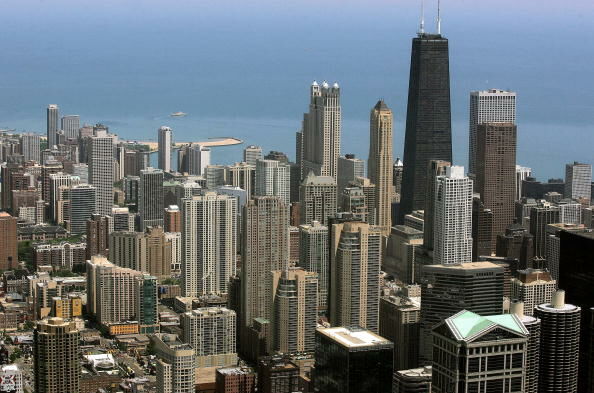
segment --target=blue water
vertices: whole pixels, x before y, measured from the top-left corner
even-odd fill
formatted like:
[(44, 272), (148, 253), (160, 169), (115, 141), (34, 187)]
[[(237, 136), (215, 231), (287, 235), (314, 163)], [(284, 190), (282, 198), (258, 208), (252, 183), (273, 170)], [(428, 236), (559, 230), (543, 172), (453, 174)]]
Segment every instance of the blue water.
[[(158, 126), (171, 125), (176, 140), (199, 140), (216, 136), (234, 136), (269, 150), (282, 150), (294, 157), (294, 137), (308, 103), (308, 87), (313, 79), (338, 81), (342, 88), (343, 112), (343, 153), (351, 152), (367, 158), (369, 109), (382, 97), (395, 112), (394, 148), (396, 156), (402, 155), (411, 39), (417, 29), (418, 1), (300, 0), (291, 3), (269, 0), (219, 2), (203, 0), (144, 1), (4, 0), (0, 5), (0, 127), (41, 132), (45, 131), (45, 107), (50, 103), (59, 103), (62, 114), (78, 114), (87, 123), (103, 122), (125, 139), (155, 139)], [(576, 0), (567, 5), (555, 2), (498, 0), (444, 0), (443, 32), (450, 40), (454, 159), (459, 164), (467, 164), (468, 92), (494, 87), (518, 91), (518, 164), (532, 167), (538, 178), (562, 177), (565, 163), (575, 160), (594, 163), (594, 80), (590, 71), (594, 60), (594, 1)], [(212, 160), (218, 163), (240, 161), (242, 146), (215, 149)], [(172, 118), (167, 115), (177, 110), (189, 113), (186, 118)], [(427, 24), (429, 30), (435, 13), (428, 9)]]

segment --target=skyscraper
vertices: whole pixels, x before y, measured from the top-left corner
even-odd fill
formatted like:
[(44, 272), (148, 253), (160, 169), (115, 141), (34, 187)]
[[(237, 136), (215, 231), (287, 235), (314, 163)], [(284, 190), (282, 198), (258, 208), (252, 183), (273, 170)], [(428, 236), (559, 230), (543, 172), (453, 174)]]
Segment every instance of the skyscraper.
[(35, 392), (42, 393), (80, 393), (80, 386), (81, 367), (79, 360), (79, 346), (80, 334), (75, 322), (68, 322), (56, 317), (39, 321), (34, 332), (34, 362)]
[(140, 177), (138, 193), (138, 209), (140, 217), (141, 229), (145, 231), (148, 226), (163, 226), (164, 222), (164, 191), (163, 186), (164, 174), (162, 170), (149, 167), (149, 168), (140, 171)]
[(331, 223), (330, 230), (330, 272), (329, 307), (330, 323), (334, 326), (359, 326), (374, 332), (378, 332), (379, 295), (379, 275), (382, 257), (382, 234), (379, 228), (365, 223), (354, 221)]
[(59, 121), (59, 109), (58, 105), (50, 104), (47, 108), (47, 136), (48, 146), (51, 150), (51, 148), (56, 145), (57, 137), (57, 133), (59, 130), (58, 119)]
[(436, 191), (437, 177), (446, 175), (446, 169), (452, 166), (450, 162), (439, 160), (430, 160), (427, 170), (426, 196), (424, 210), (423, 245), (427, 250), (432, 251), (434, 247), (434, 226), (435, 222), (434, 215), (435, 215)]
[(19, 262), (18, 259), (17, 225), (17, 219), (6, 212), (0, 212), (0, 269), (7, 270), (17, 268)]
[(158, 166), (163, 172), (167, 172), (171, 171), (171, 160), (172, 138), (172, 132), (171, 128), (166, 126), (161, 126), (158, 131)]
[(226, 293), (230, 277), (235, 275), (235, 266), (237, 254), (237, 222), (238, 212), (237, 199), (231, 196), (218, 194), (214, 192), (207, 192), (203, 195), (183, 200), (182, 215), (182, 250), (183, 290), (184, 296), (198, 296), (206, 294)]
[(532, 172), (531, 168), (525, 167), (519, 166), (521, 165), (516, 165), (516, 190), (515, 199), (519, 201), (522, 197), (522, 182), (527, 179), (527, 178), (532, 176)]
[(574, 305), (565, 303), (565, 292), (561, 290), (555, 293), (550, 303), (542, 304), (536, 307), (535, 316), (541, 320), (540, 362), (539, 383), (539, 392), (546, 393), (562, 392), (567, 393), (578, 393), (578, 368), (580, 337), (580, 318), (581, 308)]
[(112, 211), (114, 197), (113, 193), (114, 173), (114, 147), (117, 141), (117, 136), (108, 134), (104, 131), (101, 131), (95, 136), (90, 137), (89, 164), (88, 168), (89, 172), (89, 181), (96, 189), (95, 213), (103, 215), (110, 215)]
[(448, 40), (440, 34), (430, 34), (422, 32), (413, 39), (412, 44), (404, 153), (404, 166), (400, 212), (401, 218), (415, 210), (422, 210), (425, 206), (425, 189), (427, 182), (427, 169), (430, 160), (441, 160), (452, 162), (451, 133), (451, 118), (449, 72), (449, 57)]
[(370, 144), (368, 164), (368, 178), (376, 185), (375, 224), (380, 227), (384, 236), (390, 235), (391, 221), (391, 212), (393, 192), (393, 146), (392, 142), (393, 118), (392, 112), (387, 106), (383, 100), (379, 100), (371, 112), (370, 119)]
[(434, 264), (456, 264), (472, 261), (472, 180), (464, 175), (464, 168), (459, 166), (446, 167), (446, 175), (437, 177), (436, 181), (434, 223)]
[(535, 307), (541, 304), (550, 303), (553, 295), (557, 288), (557, 282), (553, 279), (548, 271), (536, 269), (518, 270), (517, 277), (511, 278), (511, 299), (523, 302), (524, 306), (523, 311), (525, 315), (532, 316), (534, 313)]
[(314, 80), (310, 88), (310, 99), (309, 112), (304, 114), (302, 134), (302, 148), (301, 178), (306, 177), (311, 170), (316, 175), (337, 177), (338, 159), (340, 152), (341, 118), (340, 89), (338, 83), (334, 83), (331, 88), (325, 80), (320, 87)]
[(243, 219), (242, 243), (241, 296), (241, 311), (240, 315), (243, 331), (252, 325), (254, 318), (262, 318), (270, 321), (272, 308), (272, 298), (271, 289), (266, 280), (271, 271), (284, 270), (287, 266), (289, 257), (288, 253), (289, 225), (289, 208), (280, 197), (266, 196), (260, 196), (248, 201), (244, 208)]
[(300, 249), (299, 256), (299, 266), (306, 271), (318, 273), (318, 311), (327, 311), (329, 280), (329, 267), (328, 260), (329, 256), (328, 247), (328, 227), (321, 224), (320, 222), (315, 221), (308, 225), (300, 225), (299, 230), (300, 236), (299, 245)]
[(516, 93), (514, 92), (496, 89), (491, 89), (484, 91), (474, 91), (470, 93), (470, 108), (469, 131), (469, 173), (476, 174), (477, 163), (481, 160), (476, 157), (478, 149), (478, 142), (477, 129), (480, 124), (494, 122), (511, 123), (515, 124), (516, 120)]
[(92, 256), (97, 255), (108, 256), (109, 242), (109, 234), (113, 229), (113, 222), (111, 216), (92, 215), (90, 219), (87, 222), (87, 229), (86, 233), (87, 237), (86, 260), (90, 260)]
[(156, 371), (157, 393), (195, 393), (196, 375), (194, 350), (188, 343), (182, 343), (176, 335), (166, 334), (157, 334), (149, 336), (157, 357)]
[(65, 138), (68, 140), (77, 140), (79, 136), (80, 122), (80, 115), (66, 115), (61, 118), (61, 129), (64, 133)]
[(41, 143), (40, 135), (31, 133), (26, 133), (21, 135), (21, 147), (23, 156), (25, 161), (33, 161), (40, 162), (40, 141)]
[(559, 207), (548, 205), (533, 207), (530, 211), (530, 233), (534, 238), (534, 257), (539, 257), (543, 258), (546, 257), (546, 239), (547, 235), (546, 230), (548, 224), (559, 223)]
[(254, 191), (255, 174), (256, 166), (245, 162), (239, 162), (241, 163), (236, 163), (227, 167), (228, 175), (228, 184), (229, 184), (235, 187), (238, 187), (246, 191), (248, 199), (254, 195)]
[[(193, 144), (186, 147), (185, 150), (186, 154), (185, 159), (186, 164), (187, 162), (187, 172), (191, 175), (203, 175), (206, 167), (210, 165), (210, 161), (211, 151), (209, 147), (203, 146), (199, 144)], [(186, 171), (182, 167), (181, 173)], [(178, 166), (180, 162), (178, 157)]]
[(476, 182), (475, 188), (480, 195), (485, 207), (491, 210), (493, 217), (493, 223), (491, 249), (495, 251), (497, 235), (505, 233), (506, 228), (514, 222), (514, 210), (516, 175), (516, 154), (517, 136), (516, 126), (512, 123), (483, 123), (477, 126), (476, 155), (476, 164), (475, 168)]
[(71, 187), (68, 191), (68, 195), (70, 202), (70, 232), (75, 235), (82, 234), (86, 232), (86, 222), (96, 210), (95, 206), (96, 200), (96, 194), (97, 190), (94, 186), (86, 184), (82, 184)]
[(263, 155), (261, 146), (249, 145), (251, 146), (246, 147), (243, 152), (243, 161), (249, 165), (251, 165), (255, 167), (257, 160), (263, 159)]
[(382, 296), (380, 300), (379, 335), (394, 343), (394, 370), (403, 370), (418, 367), (420, 316), (420, 305), (409, 298), (401, 296)]
[(158, 287), (157, 278), (148, 274), (141, 274), (135, 278), (134, 293), (136, 315), (136, 319), (139, 324), (139, 329), (141, 334), (151, 333), (155, 333), (159, 331), (158, 305)]
[(342, 194), (343, 190), (348, 187), (350, 182), (354, 181), (358, 177), (365, 177), (365, 163), (363, 159), (356, 158), (354, 154), (347, 154), (343, 156), (340, 156), (338, 160), (337, 179), (338, 195)]
[(564, 195), (565, 197), (580, 201), (590, 206), (591, 196), (592, 170), (592, 165), (575, 162), (572, 164), (566, 164), (565, 179), (565, 190)]
[(258, 160), (256, 164), (256, 170), (255, 195), (260, 196), (277, 196), (281, 198), (284, 203), (288, 205), (290, 202), (290, 165), (274, 160)]
[(335, 216), (337, 209), (337, 191), (335, 179), (329, 176), (315, 176), (311, 171), (305, 178), (301, 184), (300, 191), (300, 218), (302, 224), (310, 224), (314, 221), (318, 221), (326, 225), (329, 217)]

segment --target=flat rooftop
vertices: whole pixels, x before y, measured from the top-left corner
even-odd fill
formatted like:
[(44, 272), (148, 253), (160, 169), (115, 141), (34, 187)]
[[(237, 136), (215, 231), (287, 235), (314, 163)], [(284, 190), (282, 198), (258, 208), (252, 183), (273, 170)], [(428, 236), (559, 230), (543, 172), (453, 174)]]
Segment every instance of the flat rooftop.
[(319, 333), (324, 335), (342, 345), (348, 348), (353, 348), (368, 347), (391, 344), (392, 342), (368, 330), (360, 328), (336, 327), (331, 328), (326, 328), (318, 329)]

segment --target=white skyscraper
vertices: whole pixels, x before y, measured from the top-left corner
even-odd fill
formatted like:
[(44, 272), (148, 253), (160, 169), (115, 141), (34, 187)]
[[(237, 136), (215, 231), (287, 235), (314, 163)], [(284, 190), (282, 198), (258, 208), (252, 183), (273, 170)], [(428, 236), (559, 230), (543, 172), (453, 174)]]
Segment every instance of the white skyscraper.
[(117, 142), (117, 136), (108, 133), (104, 131), (99, 131), (96, 136), (90, 137), (89, 146), (89, 159), (88, 166), (90, 183), (96, 188), (96, 213), (102, 215), (110, 215), (112, 211), (114, 196), (113, 189), (114, 177), (114, 147)]
[(261, 146), (250, 145), (244, 149), (243, 156), (243, 161), (249, 165), (255, 166), (257, 160), (263, 159), (263, 155)]
[(172, 138), (172, 131), (170, 127), (163, 126), (158, 129), (158, 167), (164, 171), (162, 172), (169, 172), (171, 169), (171, 160)]
[(197, 196), (183, 200), (182, 217), (182, 271), (184, 296), (197, 296), (205, 294), (226, 293), (227, 291), (229, 278), (235, 274), (235, 265), (237, 253), (237, 199), (231, 196), (218, 194), (214, 192), (207, 192), (203, 195)]
[(64, 133), (65, 138), (68, 139), (74, 140), (78, 139), (80, 126), (80, 115), (68, 115), (61, 118), (61, 128)]
[(516, 198), (514, 199), (518, 200), (521, 199), (522, 195), (522, 181), (525, 180), (532, 175), (531, 172), (531, 168), (525, 167), (519, 166), (521, 165), (516, 165)]
[(50, 149), (56, 144), (57, 136), (56, 136), (59, 129), (58, 123), (59, 117), (59, 109), (58, 105), (52, 104), (47, 107), (47, 136), (48, 146)]
[(477, 128), (479, 124), (490, 122), (506, 122), (515, 124), (516, 120), (516, 93), (514, 92), (495, 89), (490, 89), (486, 91), (475, 91), (470, 93), (470, 111), (469, 134), (469, 173), (473, 174), (476, 169), (477, 139)]
[(260, 196), (279, 196), (286, 205), (290, 204), (290, 166), (279, 161), (273, 160), (258, 160), (256, 164), (256, 174), (255, 195)]
[(591, 199), (592, 165), (575, 162), (572, 164), (566, 164), (565, 181), (565, 190), (564, 194), (565, 198), (569, 198), (583, 201), (589, 205)]
[(188, 164), (188, 173), (191, 175), (204, 175), (204, 171), (207, 166), (210, 165), (210, 154), (211, 152), (209, 147), (206, 147), (199, 144), (193, 144), (187, 148), (187, 155), (186, 159)]
[(435, 198), (434, 229), (434, 264), (454, 264), (472, 262), (472, 217), (473, 181), (464, 175), (464, 167), (460, 166), (446, 167), (446, 176), (437, 176)]

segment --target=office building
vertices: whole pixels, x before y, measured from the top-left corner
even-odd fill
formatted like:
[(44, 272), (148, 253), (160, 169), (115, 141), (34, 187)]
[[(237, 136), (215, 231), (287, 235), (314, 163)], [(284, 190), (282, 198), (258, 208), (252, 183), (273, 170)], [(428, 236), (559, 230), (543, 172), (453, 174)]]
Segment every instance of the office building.
[(61, 129), (63, 132), (66, 140), (72, 140), (76, 141), (79, 137), (80, 121), (80, 115), (66, 115), (61, 118)]
[(255, 393), (256, 383), (256, 375), (253, 369), (243, 366), (235, 367), (218, 368), (216, 371), (215, 384), (216, 386), (215, 393)]
[(231, 196), (218, 194), (214, 192), (207, 192), (203, 195), (183, 200), (182, 215), (182, 250), (183, 290), (184, 296), (197, 296), (207, 294), (227, 293), (228, 283), (231, 276), (235, 275), (235, 266), (237, 254), (237, 222), (238, 214), (237, 199)]
[(575, 162), (572, 164), (566, 164), (565, 175), (565, 190), (564, 194), (565, 198), (570, 198), (581, 202), (589, 206), (591, 201), (592, 165)]
[(356, 158), (354, 154), (348, 154), (339, 157), (338, 162), (338, 168), (337, 183), (338, 193), (341, 194), (345, 188), (349, 186), (349, 183), (353, 181), (358, 177), (365, 177), (365, 163), (363, 159)]
[(149, 336), (157, 358), (156, 371), (157, 393), (195, 393), (196, 373), (195, 367), (194, 350), (189, 344), (181, 342), (177, 336), (169, 334), (157, 334)]
[(425, 192), (427, 181), (427, 170), (430, 160), (443, 160), (452, 163), (451, 131), (450, 85), (449, 80), (449, 57), (448, 40), (440, 34), (429, 34), (422, 32), (412, 40), (412, 45), (404, 152), (404, 165), (400, 211), (401, 218), (415, 210), (424, 210), (426, 197)]
[(131, 213), (130, 212), (128, 207), (115, 207), (112, 209), (113, 227), (113, 231), (122, 231), (126, 232), (130, 231), (134, 231), (135, 223), (135, 214)]
[(17, 219), (6, 212), (0, 212), (0, 269), (5, 270), (14, 269), (18, 267), (18, 258), (17, 225)]
[(171, 172), (171, 162), (172, 140), (172, 128), (165, 126), (161, 126), (158, 131), (158, 168), (165, 172)]
[(474, 91), (470, 93), (470, 109), (469, 132), (469, 173), (476, 174), (476, 169), (480, 160), (477, 156), (478, 149), (478, 126), (484, 123), (510, 123), (515, 124), (516, 120), (516, 93), (514, 92), (496, 89), (490, 89), (485, 91)]
[(535, 307), (541, 304), (550, 303), (553, 295), (557, 288), (557, 282), (553, 279), (548, 271), (536, 269), (526, 269), (517, 271), (517, 277), (511, 278), (511, 299), (523, 302), (524, 306), (524, 314), (529, 316), (533, 315)]
[(343, 220), (338, 220), (330, 224), (330, 270), (329, 309), (330, 323), (334, 326), (359, 326), (374, 332), (378, 332), (379, 286), (379, 275), (382, 257), (382, 234), (379, 228), (362, 222)]
[(290, 168), (288, 164), (273, 160), (258, 160), (256, 164), (255, 185), (255, 196), (279, 196), (285, 204), (289, 205), (290, 201)]
[(315, 348), (315, 333), (317, 321), (318, 291), (318, 280), (317, 273), (295, 268), (272, 272), (271, 284), (272, 284), (271, 292), (274, 296), (272, 316), (272, 351), (283, 353), (306, 352), (313, 352)]
[[(423, 210), (418, 210), (404, 216), (404, 225), (415, 229), (420, 231), (424, 233), (425, 227), (425, 215)], [(431, 238), (433, 239), (433, 235)]]
[(34, 362), (35, 392), (42, 393), (80, 393), (81, 366), (79, 360), (79, 346), (80, 334), (75, 322), (68, 322), (60, 318), (50, 318), (38, 322), (34, 334)]
[(368, 164), (368, 176), (371, 182), (375, 184), (376, 188), (375, 213), (375, 225), (379, 226), (384, 236), (390, 235), (391, 221), (391, 210), (393, 194), (393, 117), (392, 112), (387, 106), (383, 100), (379, 100), (371, 111), (370, 122), (370, 144)]
[(397, 225), (391, 228), (391, 233), (387, 241), (387, 245), (382, 270), (398, 279), (402, 282), (411, 284), (415, 282), (415, 249), (423, 245), (423, 233), (413, 228), (403, 225)]
[(493, 219), (493, 214), (491, 210), (487, 208), (477, 195), (473, 196), (472, 217), (472, 261), (478, 261), (480, 256), (488, 256), (492, 255), (492, 241)]
[(149, 167), (149, 168), (140, 171), (140, 176), (138, 194), (138, 210), (140, 217), (141, 229), (145, 231), (147, 227), (163, 226), (164, 208), (164, 191), (163, 186), (164, 174), (162, 170)]
[(276, 356), (263, 357), (259, 359), (258, 364), (257, 380), (258, 386), (257, 393), (269, 393), (299, 392), (299, 382), (300, 370), (299, 366), (283, 355), (274, 355)]
[(68, 195), (70, 202), (69, 214), (70, 230), (71, 234), (82, 234), (86, 232), (87, 221), (96, 211), (95, 204), (97, 200), (96, 195), (97, 190), (94, 186), (86, 184), (83, 184), (74, 186), (68, 190)]
[(516, 189), (515, 200), (520, 200), (522, 197), (522, 185), (525, 180), (532, 176), (532, 172), (531, 168), (525, 167), (519, 166), (521, 165), (516, 165)]
[[(451, 167), (451, 163), (446, 161), (438, 160), (430, 160), (427, 171), (426, 195), (423, 213), (423, 228), (419, 230), (424, 231), (424, 247), (431, 252), (434, 248), (434, 235), (436, 195), (436, 190), (437, 178), (441, 176), (446, 176), (446, 172), (447, 168)], [(416, 226), (415, 229), (419, 229)]]
[(329, 256), (328, 245), (328, 227), (321, 224), (320, 222), (315, 221), (310, 225), (300, 225), (299, 230), (300, 237), (299, 242), (300, 249), (298, 266), (308, 272), (313, 272), (317, 273), (318, 279), (318, 311), (327, 311), (329, 280), (329, 269), (328, 260)]
[(581, 308), (565, 302), (565, 291), (559, 290), (554, 294), (551, 302), (536, 306), (535, 315), (541, 322), (541, 330), (540, 353), (539, 392), (548, 393), (558, 392), (575, 393), (582, 390), (578, 390), (578, 366), (579, 358)]
[(41, 139), (40, 135), (31, 133), (26, 133), (21, 135), (21, 150), (25, 161), (31, 161), (40, 162), (40, 147)]
[(314, 220), (326, 225), (329, 217), (335, 216), (337, 211), (337, 188), (335, 179), (329, 176), (315, 176), (311, 171), (305, 178), (301, 184), (300, 189), (300, 214), (301, 224), (311, 224)]
[(514, 224), (506, 229), (505, 234), (501, 234), (497, 236), (496, 251), (496, 256), (507, 258), (519, 260), (519, 265), (523, 268), (529, 267), (532, 263), (534, 254), (533, 236), (529, 233), (527, 229), (518, 224)]
[(396, 202), (400, 202), (401, 190), (402, 182), (402, 178), (404, 167), (403, 163), (399, 156), (394, 163), (393, 172), (393, 181), (395, 197), (394, 199)]
[(243, 162), (244, 162), (248, 165), (255, 167), (256, 165), (257, 160), (259, 160), (263, 159), (263, 155), (261, 146), (249, 145), (251, 146), (246, 147), (243, 152)]
[(206, 188), (210, 190), (214, 190), (219, 187), (223, 186), (228, 183), (226, 179), (227, 175), (227, 167), (222, 165), (208, 165), (204, 170), (203, 176), (206, 181)]
[(392, 386), (392, 393), (431, 393), (432, 367), (430, 366), (423, 367), (404, 370), (399, 370), (394, 372)]
[(309, 112), (304, 114), (303, 121), (301, 151), (301, 177), (303, 178), (313, 171), (315, 175), (337, 177), (338, 165), (338, 159), (340, 154), (341, 120), (340, 89), (338, 83), (334, 83), (331, 88), (325, 80), (320, 87), (314, 80), (310, 88), (310, 97)]
[(465, 176), (463, 167), (454, 166), (446, 168), (446, 175), (437, 177), (436, 182), (434, 222), (434, 252), (433, 256), (435, 264), (457, 264), (472, 261), (472, 255), (472, 180)]
[(452, 392), (452, 387), (456, 387), (453, 391), (464, 392), (489, 392), (493, 391), (510, 393), (525, 392), (526, 362), (529, 332), (518, 317), (514, 314), (482, 316), (466, 310), (462, 310), (434, 327), (433, 334), (434, 356), (432, 370), (432, 383), (431, 392), (440, 393)]
[(248, 198), (251, 198), (254, 194), (255, 189), (254, 188), (256, 165), (252, 165), (245, 162), (239, 162), (241, 163), (236, 163), (227, 167), (228, 175), (227, 183), (235, 187), (238, 187), (246, 191)]
[(95, 213), (103, 215), (110, 215), (112, 210), (114, 197), (113, 193), (114, 173), (114, 147), (117, 143), (117, 137), (103, 132), (89, 138), (89, 161), (88, 165), (89, 173), (89, 181), (96, 188), (95, 199)]
[(389, 340), (394, 343), (394, 349), (393, 366), (394, 370), (401, 370), (410, 369), (418, 366), (420, 322), (420, 304), (407, 297), (390, 295), (380, 297), (379, 320), (379, 335)]
[(59, 130), (58, 119), (59, 121), (59, 109), (58, 105), (52, 104), (47, 107), (46, 116), (47, 114), (47, 136), (48, 148), (52, 149), (51, 148), (57, 144), (57, 134)]
[(139, 325), (139, 332), (142, 334), (155, 333), (159, 331), (158, 306), (158, 286), (157, 277), (147, 274), (143, 274), (136, 277), (135, 282), (135, 292), (134, 297), (136, 301), (135, 307), (136, 309), (136, 319)]
[(236, 347), (236, 313), (224, 307), (203, 307), (181, 314), (181, 318), (182, 340), (190, 345), (194, 350), (196, 362), (196, 367), (224, 367), (236, 365), (238, 361)]
[(431, 333), (432, 327), (452, 315), (457, 313), (464, 309), (483, 315), (493, 315), (503, 313), (504, 268), (490, 262), (474, 262), (451, 265), (433, 265), (423, 266), (423, 272), (424, 280), (422, 285), (421, 322), (421, 331), (420, 364), (431, 364), (432, 348)]
[(541, 206), (533, 207), (530, 211), (530, 233), (533, 237), (534, 251), (534, 257), (546, 258), (546, 229), (548, 224), (559, 223), (559, 207), (548, 205)]
[(516, 157), (517, 135), (516, 126), (512, 123), (484, 123), (477, 126), (477, 137), (476, 164), (475, 168), (476, 182), (475, 189), (479, 193), (485, 208), (490, 209), (493, 215), (492, 238), (492, 251), (495, 251), (496, 236), (505, 233), (506, 228), (514, 222), (514, 212), (516, 169)]
[(565, 224), (569, 224), (580, 225), (582, 222), (582, 213), (583, 205), (570, 199), (564, 199), (557, 202), (557, 206), (559, 209), (559, 222)]
[(356, 327), (331, 327), (316, 330), (316, 371), (314, 379), (315, 391), (329, 393), (353, 393), (366, 392), (391, 393), (393, 343), (368, 330)]

